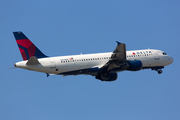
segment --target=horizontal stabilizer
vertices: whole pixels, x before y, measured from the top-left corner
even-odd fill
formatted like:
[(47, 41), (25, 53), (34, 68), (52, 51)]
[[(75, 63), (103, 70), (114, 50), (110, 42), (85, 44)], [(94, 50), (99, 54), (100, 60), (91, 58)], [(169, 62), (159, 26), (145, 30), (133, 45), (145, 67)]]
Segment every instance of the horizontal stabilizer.
[(26, 64), (27, 65), (36, 65), (40, 64), (36, 57), (34, 55), (32, 58), (31, 56)]

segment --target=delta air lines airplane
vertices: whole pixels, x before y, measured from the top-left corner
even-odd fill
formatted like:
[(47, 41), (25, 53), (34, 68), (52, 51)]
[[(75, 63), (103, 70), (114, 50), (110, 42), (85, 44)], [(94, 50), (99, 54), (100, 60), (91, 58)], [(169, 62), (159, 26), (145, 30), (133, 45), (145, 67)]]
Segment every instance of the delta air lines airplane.
[(152, 49), (136, 50), (130, 51), (126, 51), (126, 45), (123, 43), (117, 42), (117, 46), (113, 52), (104, 53), (88, 54), (73, 55), (63, 56), (51, 57), (47, 56), (40, 51), (22, 32), (13, 32), (20, 51), (23, 59), (25, 61), (21, 61), (14, 64), (15, 67), (33, 71), (42, 72), (47, 74), (47, 77), (52, 74), (65, 76), (70, 75), (79, 75), (81, 74), (86, 75), (90, 75), (95, 76), (95, 78), (100, 80), (103, 81), (113, 81), (117, 79), (117, 72), (126, 71), (124, 70), (131, 71), (138, 71), (144, 69), (149, 69), (157, 71), (160, 75), (162, 72), (161, 68), (162, 69), (173, 62), (173, 58), (164, 52), (160, 50)]

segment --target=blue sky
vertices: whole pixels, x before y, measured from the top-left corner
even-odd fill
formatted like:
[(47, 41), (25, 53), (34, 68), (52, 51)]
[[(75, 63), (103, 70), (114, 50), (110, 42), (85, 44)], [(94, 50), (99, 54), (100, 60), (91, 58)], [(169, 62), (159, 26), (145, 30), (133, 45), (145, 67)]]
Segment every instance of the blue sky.
[[(0, 36), (1, 42), (0, 46), (1, 56), (1, 65), (0, 70), (1, 74), (0, 85), (0, 120), (56, 120), (62, 119), (65, 120), (107, 120), (111, 119), (118, 120), (122, 119), (125, 120), (157, 120), (161, 119), (166, 120), (180, 120), (180, 98), (179, 94), (180, 90), (179, 65), (180, 24), (180, 9), (178, 0), (166, 1), (168, 0), (154, 0), (150, 1), (136, 0), (138, 1), (130, 0), (125, 1), (117, 0), (75, 0), (69, 0), (65, 1), (59, 0), (33, 0), (29, 1), (19, 0), (8, 0), (4, 1), (0, 1)], [(47, 78), (45, 74), (21, 69), (6, 69), (14, 66), (14, 63), (23, 60), (20, 54), (12, 32), (14, 31), (21, 31), (44, 53), (49, 56), (55, 56), (104, 52), (110, 52), (114, 50), (116, 46), (116, 40), (125, 43), (127, 50), (133, 50), (150, 48), (155, 49), (159, 49), (164, 51), (174, 58), (174, 62), (163, 70), (163, 74), (159, 75), (157, 72), (150, 70), (144, 70), (136, 72), (129, 72), (127, 71), (118, 73), (118, 79), (113, 82), (102, 82), (91, 76), (69, 76), (65, 77), (57, 76), (51, 76)]]

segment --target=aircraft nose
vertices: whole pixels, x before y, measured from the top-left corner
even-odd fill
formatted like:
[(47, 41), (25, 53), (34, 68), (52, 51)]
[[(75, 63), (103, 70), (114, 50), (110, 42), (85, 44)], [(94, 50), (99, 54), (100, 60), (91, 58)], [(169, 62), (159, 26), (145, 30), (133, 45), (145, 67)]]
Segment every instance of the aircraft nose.
[(173, 63), (174, 59), (173, 58), (169, 56), (169, 62), (170, 64)]

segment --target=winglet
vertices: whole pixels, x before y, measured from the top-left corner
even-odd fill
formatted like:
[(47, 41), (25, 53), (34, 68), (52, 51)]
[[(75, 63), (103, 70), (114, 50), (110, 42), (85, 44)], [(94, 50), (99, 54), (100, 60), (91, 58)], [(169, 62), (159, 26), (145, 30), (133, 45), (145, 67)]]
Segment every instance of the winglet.
[(116, 41), (119, 46), (121, 43), (117, 41)]

